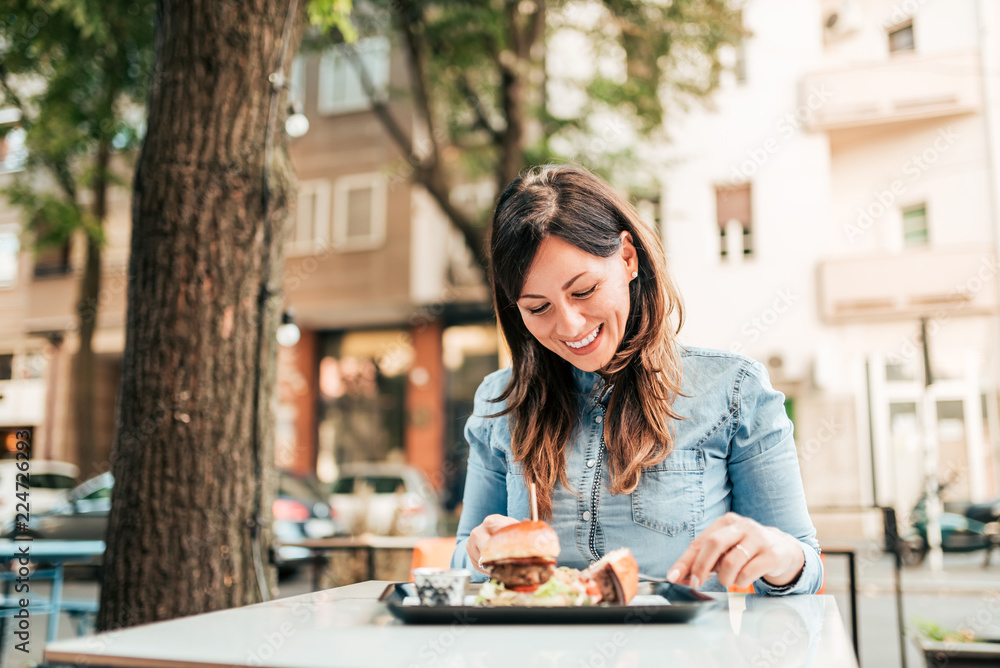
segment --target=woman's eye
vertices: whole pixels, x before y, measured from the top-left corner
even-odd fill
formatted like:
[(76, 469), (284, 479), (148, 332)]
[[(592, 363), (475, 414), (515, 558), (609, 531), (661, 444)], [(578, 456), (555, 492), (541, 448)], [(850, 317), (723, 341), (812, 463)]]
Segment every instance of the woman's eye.
[(578, 298), (584, 298), (588, 297), (595, 292), (597, 286), (596, 285), (591, 288), (583, 292), (579, 293), (575, 293), (574, 296)]
[(539, 315), (545, 311), (548, 307), (548, 304), (532, 309), (528, 309), (529, 313), (533, 315)]

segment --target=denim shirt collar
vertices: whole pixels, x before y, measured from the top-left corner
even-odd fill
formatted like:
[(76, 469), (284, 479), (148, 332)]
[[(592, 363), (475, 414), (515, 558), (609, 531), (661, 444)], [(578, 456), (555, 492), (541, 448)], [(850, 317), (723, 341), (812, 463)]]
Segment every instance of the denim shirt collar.
[(585, 397), (595, 399), (600, 396), (601, 403), (607, 404), (609, 394), (606, 390), (605, 386), (605, 382), (597, 373), (584, 371), (574, 366), (573, 365), (572, 369), (576, 390)]

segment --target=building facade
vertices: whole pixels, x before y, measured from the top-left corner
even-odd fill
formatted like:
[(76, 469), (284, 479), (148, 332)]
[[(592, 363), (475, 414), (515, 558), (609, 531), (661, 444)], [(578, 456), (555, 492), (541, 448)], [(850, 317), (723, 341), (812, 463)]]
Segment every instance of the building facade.
[[(661, 172), (665, 245), (688, 310), (683, 341), (745, 353), (767, 364), (773, 383), (789, 397), (807, 497), (822, 536), (878, 535), (878, 517), (848, 510), (879, 503), (907, 511), (921, 493), (928, 464), (947, 486), (943, 499), (982, 501), (998, 496), (1000, 453), (997, 387), (1000, 376), (997, 246), (1000, 227), (997, 127), (1000, 121), (997, 75), (1000, 58), (1000, 14), (992, 4), (975, 0), (839, 0), (804, 2), (757, 0), (743, 10), (749, 36), (740, 53), (741, 67), (726, 80), (711, 109), (689, 115), (672, 128), (673, 142), (663, 150), (671, 166)], [(933, 384), (924, 387), (922, 319), (926, 327)]]

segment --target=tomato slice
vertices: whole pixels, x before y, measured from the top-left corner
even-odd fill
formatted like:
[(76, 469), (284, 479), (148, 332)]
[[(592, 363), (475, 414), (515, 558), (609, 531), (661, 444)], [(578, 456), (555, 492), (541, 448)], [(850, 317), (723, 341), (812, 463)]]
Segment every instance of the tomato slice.
[(586, 593), (590, 596), (595, 596), (599, 599), (603, 597), (597, 583), (592, 580), (585, 580), (586, 588)]
[(531, 586), (524, 586), (510, 587), (510, 590), (517, 592), (530, 593), (535, 591), (542, 585), (535, 585)]

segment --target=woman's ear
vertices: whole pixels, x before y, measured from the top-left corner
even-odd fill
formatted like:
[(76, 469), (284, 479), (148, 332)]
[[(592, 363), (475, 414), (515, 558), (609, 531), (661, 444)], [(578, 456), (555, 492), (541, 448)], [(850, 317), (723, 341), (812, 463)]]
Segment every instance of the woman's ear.
[(627, 272), (631, 275), (631, 273), (638, 270), (638, 262), (637, 251), (634, 245), (632, 236), (630, 232), (626, 230), (620, 233), (621, 247), (621, 258), (625, 263)]

